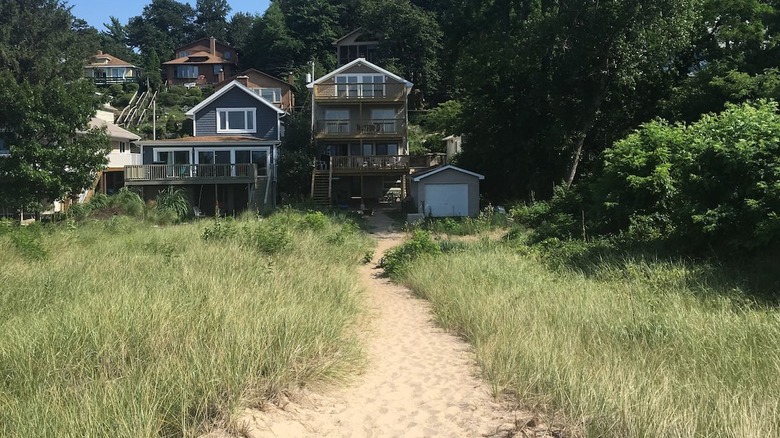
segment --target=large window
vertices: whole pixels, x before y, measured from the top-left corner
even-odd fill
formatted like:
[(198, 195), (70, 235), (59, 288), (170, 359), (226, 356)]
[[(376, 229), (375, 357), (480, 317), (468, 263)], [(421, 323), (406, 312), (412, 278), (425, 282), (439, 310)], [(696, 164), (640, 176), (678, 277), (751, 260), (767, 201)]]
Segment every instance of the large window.
[(385, 96), (385, 77), (382, 75), (364, 75), (347, 74), (343, 75), (339, 75), (335, 78), (337, 95), (341, 97), (381, 97)]
[(259, 175), (267, 175), (268, 159), (268, 155), (267, 151), (261, 150), (235, 150), (235, 164), (245, 164), (254, 163), (258, 170)]
[(217, 108), (217, 133), (256, 133), (255, 121), (256, 117), (256, 108)]
[(270, 102), (275, 103), (281, 103), (282, 98), (281, 97), (281, 88), (261, 88), (260, 93), (261, 97), (262, 97)]
[(194, 65), (176, 65), (175, 68), (175, 77), (185, 79), (193, 79), (198, 78), (199, 75), (198, 66)]
[(394, 109), (380, 108), (373, 108), (371, 111), (371, 118), (376, 130), (381, 133), (391, 134), (397, 132), (396, 119), (396, 112)]
[(327, 109), (325, 112), (325, 128), (326, 132), (331, 134), (342, 133), (349, 133), (349, 127), (350, 111), (347, 109)]
[(190, 149), (178, 150), (169, 149), (167, 150), (161, 150), (159, 149), (155, 151), (156, 153), (155, 161), (163, 164), (167, 164), (171, 165), (176, 164), (190, 164)]

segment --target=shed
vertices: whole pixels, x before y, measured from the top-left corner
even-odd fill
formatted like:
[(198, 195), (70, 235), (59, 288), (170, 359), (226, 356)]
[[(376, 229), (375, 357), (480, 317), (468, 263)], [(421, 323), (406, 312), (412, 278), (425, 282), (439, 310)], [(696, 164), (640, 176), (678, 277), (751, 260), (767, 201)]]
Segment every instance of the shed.
[(418, 212), (426, 216), (439, 217), (466, 216), (476, 216), (479, 212), (479, 181), (484, 179), (483, 175), (451, 165), (445, 165), (426, 171), (410, 175), (410, 187), (409, 194), (412, 198)]

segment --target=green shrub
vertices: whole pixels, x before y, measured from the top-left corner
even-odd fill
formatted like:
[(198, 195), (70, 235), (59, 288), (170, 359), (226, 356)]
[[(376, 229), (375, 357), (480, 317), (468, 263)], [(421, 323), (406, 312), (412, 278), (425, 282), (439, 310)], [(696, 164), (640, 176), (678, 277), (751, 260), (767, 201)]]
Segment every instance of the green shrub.
[(387, 252), (380, 262), (380, 267), (382, 267), (387, 275), (393, 276), (399, 273), (407, 264), (424, 255), (436, 255), (441, 253), (441, 248), (432, 238), (429, 232), (419, 229), (414, 231), (411, 238), (399, 246), (392, 249)]
[(201, 235), (202, 239), (207, 241), (222, 240), (230, 240), (235, 238), (238, 234), (238, 229), (235, 221), (230, 218), (223, 219), (216, 217), (212, 223), (205, 228)]
[(118, 192), (111, 197), (110, 202), (110, 206), (119, 208), (126, 214), (132, 216), (139, 217), (143, 215), (145, 206), (143, 201), (139, 194), (126, 187), (122, 187)]
[(43, 260), (49, 257), (49, 253), (43, 244), (42, 233), (40, 227), (36, 226), (20, 227), (10, 234), (11, 243), (21, 256), (29, 260)]
[(110, 200), (108, 196), (102, 193), (95, 193), (89, 201), (89, 203), (92, 209), (98, 209), (105, 208), (109, 206)]
[(301, 220), (301, 225), (305, 228), (313, 230), (318, 231), (325, 229), (328, 224), (328, 219), (322, 212), (318, 211), (310, 211), (305, 214)]
[(179, 97), (173, 93), (167, 92), (162, 92), (157, 95), (157, 103), (162, 106), (169, 107), (176, 106), (179, 101)]
[(73, 218), (78, 221), (84, 219), (88, 217), (92, 211), (92, 206), (88, 203), (73, 203), (68, 209), (66, 213), (67, 217)]
[(292, 246), (293, 241), (292, 236), (288, 230), (284, 227), (279, 227), (264, 221), (259, 223), (250, 231), (248, 243), (254, 248), (267, 255), (272, 255), (288, 251)]
[(161, 212), (169, 212), (174, 214), (177, 220), (179, 220), (187, 216), (190, 211), (190, 206), (185, 191), (182, 189), (176, 188), (169, 186), (158, 194), (156, 201), (156, 209)]

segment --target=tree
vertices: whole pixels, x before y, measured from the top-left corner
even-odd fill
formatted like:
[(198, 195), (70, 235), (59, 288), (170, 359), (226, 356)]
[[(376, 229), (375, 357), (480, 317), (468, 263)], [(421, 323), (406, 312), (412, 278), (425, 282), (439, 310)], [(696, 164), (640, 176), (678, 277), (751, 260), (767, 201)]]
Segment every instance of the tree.
[(152, 50), (144, 59), (144, 78), (148, 81), (149, 87), (154, 90), (158, 90), (162, 83), (161, 68), (161, 63), (156, 51)]
[(10, 0), (0, 3), (0, 100), (0, 136), (11, 154), (0, 159), (0, 200), (10, 206), (23, 207), (32, 203), (60, 199), (79, 193), (93, 181), (97, 171), (105, 165), (109, 144), (106, 134), (100, 130), (87, 130), (88, 123), (97, 105), (94, 87), (91, 82), (82, 78), (83, 61), (94, 52), (92, 33), (84, 31), (83, 21), (75, 20), (64, 3), (55, 0)]
[(361, 15), (362, 28), (369, 30), (379, 37), (378, 55), (376, 62), (384, 68), (394, 71), (413, 83), (426, 94), (433, 92), (437, 86), (441, 75), (438, 62), (439, 54), (442, 48), (442, 34), (435, 14), (412, 4), (409, 0), (365, 0), (363, 4)]
[(148, 54), (153, 50), (166, 61), (173, 58), (175, 48), (192, 41), (194, 37), (194, 27), (195, 11), (188, 3), (180, 3), (174, 0), (153, 0), (150, 4), (145, 6), (141, 15), (130, 18), (126, 27), (128, 44), (132, 47), (137, 48), (144, 54)]
[(239, 12), (234, 14), (227, 28), (227, 43), (243, 54), (247, 52), (252, 30), (256, 17), (247, 13)]
[(197, 0), (195, 9), (196, 15), (195, 21), (197, 28), (195, 38), (208, 37), (214, 37), (219, 40), (226, 41), (228, 33), (228, 27), (227, 16), (231, 9), (226, 0)]
[(121, 24), (118, 18), (111, 16), (108, 23), (104, 23), (105, 30), (99, 33), (100, 49), (104, 52), (109, 53), (131, 63), (135, 63), (138, 61), (136, 53), (131, 50), (127, 43), (127, 32), (125, 26)]
[(476, 169), (485, 172), (488, 188), (503, 197), (551, 195), (554, 183), (572, 184), (582, 161), (595, 156), (606, 145), (597, 143), (589, 136), (607, 124), (620, 131), (635, 126), (638, 120), (625, 120), (616, 124), (602, 111), (606, 105), (635, 107), (638, 87), (649, 77), (662, 77), (679, 53), (689, 47), (690, 37), (699, 9), (697, 0), (663, 0), (652, 2), (629, 0), (606, 2), (575, 0), (556, 2), (539, 2), (530, 0), (482, 2), (463, 0), (461, 13), (472, 15), (457, 21), (474, 23), (462, 40), (464, 45), (459, 61), (459, 87), (463, 90), (465, 122), (472, 139), (464, 144), (463, 160)]

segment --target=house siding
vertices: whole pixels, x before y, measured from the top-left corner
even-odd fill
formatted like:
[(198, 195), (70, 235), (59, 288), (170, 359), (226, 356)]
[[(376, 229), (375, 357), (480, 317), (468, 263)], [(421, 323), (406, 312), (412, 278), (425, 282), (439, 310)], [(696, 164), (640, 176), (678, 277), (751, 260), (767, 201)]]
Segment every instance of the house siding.
[[(420, 205), (425, 205), (426, 203), (424, 186), (428, 184), (468, 184), (468, 215), (473, 217), (479, 214), (479, 180), (478, 178), (453, 169), (448, 169), (424, 178), (418, 182), (412, 181), (410, 189), (410, 194), (414, 200), (414, 202), (418, 209)], [(410, 178), (414, 178), (413, 174)]]
[(240, 134), (244, 136), (252, 136), (259, 139), (270, 140), (279, 140), (277, 113), (274, 110), (259, 102), (239, 88), (235, 87), (210, 104), (198, 111), (195, 116), (195, 123), (196, 129), (195, 136), (224, 136), (237, 135), (230, 133), (217, 133), (216, 116), (216, 112), (217, 108), (257, 108), (255, 121), (257, 132), (252, 134)]

